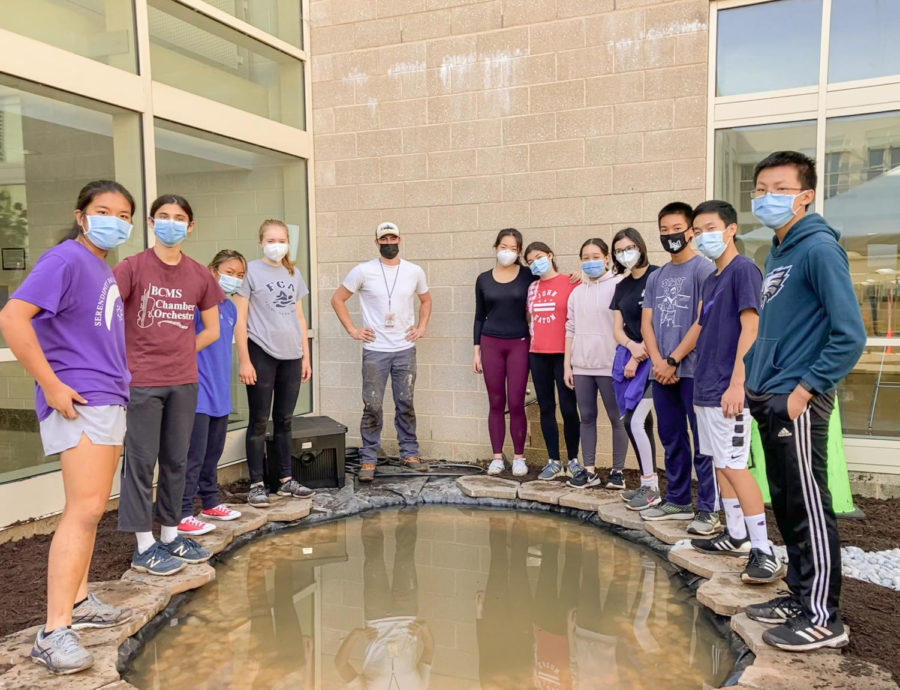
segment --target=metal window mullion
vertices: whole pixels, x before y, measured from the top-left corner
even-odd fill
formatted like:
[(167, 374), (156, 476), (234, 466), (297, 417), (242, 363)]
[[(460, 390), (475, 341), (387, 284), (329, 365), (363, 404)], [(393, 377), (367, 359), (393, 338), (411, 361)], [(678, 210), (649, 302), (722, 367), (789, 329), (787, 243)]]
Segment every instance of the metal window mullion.
[(717, 15), (719, 8), (719, 0), (715, 0), (710, 3), (708, 25), (708, 53), (709, 57), (707, 93), (707, 152), (706, 181), (706, 199), (713, 198), (715, 191), (715, 136), (716, 126), (715, 117), (717, 53)]
[(831, 12), (832, 0), (822, 0), (822, 13), (820, 43), (819, 78), (818, 88), (816, 142), (816, 158), (820, 172), (815, 192), (817, 212), (824, 215), (825, 211), (825, 200), (826, 168), (825, 164), (826, 156), (827, 91)]
[[(311, 358), (314, 371), (319, 371), (320, 361), (320, 353), (318, 331), (319, 314), (318, 301), (318, 267), (315, 180), (315, 162), (314, 147), (310, 146), (308, 152), (306, 170), (307, 200), (307, 221), (310, 297), (310, 330), (316, 334), (311, 338)], [(303, 64), (304, 76), (304, 92), (305, 128), (311, 140), (313, 135), (312, 122), (312, 84), (311, 61), (305, 59)], [(309, 46), (310, 35), (310, 0), (301, 0), (302, 26), (302, 38), (304, 47)], [(311, 409), (313, 413), (319, 413), (320, 387), (320, 376), (314, 376), (312, 382), (312, 392)]]
[[(146, 107), (141, 113), (141, 143), (144, 184), (145, 214), (149, 215), (150, 204), (157, 194), (155, 146), (152, 69), (151, 70), (148, 4), (147, 0), (134, 0), (135, 22), (135, 34), (139, 68), (142, 85), (146, 98)], [(155, 243), (155, 236), (146, 229), (146, 247), (152, 247)]]

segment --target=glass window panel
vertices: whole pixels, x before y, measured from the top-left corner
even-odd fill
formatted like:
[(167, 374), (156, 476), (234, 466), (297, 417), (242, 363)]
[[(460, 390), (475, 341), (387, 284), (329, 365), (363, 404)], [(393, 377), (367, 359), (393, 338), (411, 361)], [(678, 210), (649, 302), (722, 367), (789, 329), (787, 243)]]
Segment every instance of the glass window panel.
[(243, 0), (205, 0), (210, 4), (286, 42), (296, 46), (302, 48), (302, 0), (254, 0), (250, 2)]
[(152, 75), (155, 80), (230, 106), (299, 128), (305, 128), (303, 62), (246, 36), (171, 0), (148, 0)]
[(828, 74), (829, 83), (861, 79), (881, 77), (900, 73), (900, 3), (895, 0), (832, 0)]
[(714, 197), (731, 202), (738, 212), (739, 232), (736, 245), (742, 253), (754, 259), (758, 265), (762, 266), (772, 241), (772, 231), (760, 225), (751, 212), (750, 192), (753, 188), (753, 172), (756, 164), (773, 151), (784, 150), (797, 150), (811, 156), (815, 154), (815, 121), (803, 121), (794, 123), (754, 126), (715, 130)]
[[(248, 261), (259, 258), (258, 229), (263, 220), (273, 218), (284, 220), (289, 225), (294, 260), (309, 287), (309, 245), (306, 160), (163, 121), (157, 121), (155, 131), (157, 186), (159, 193), (179, 193), (187, 198), (195, 212), (195, 228), (183, 247), (192, 258), (206, 265), (219, 250), (227, 248), (241, 252)], [(234, 410), (230, 421), (246, 427), (247, 411), (245, 388), (237, 380), (237, 355), (233, 360), (232, 397)], [(296, 410), (299, 415), (312, 411), (311, 385), (302, 385)], [(310, 322), (310, 297), (304, 300), (306, 318)]]
[(821, 25), (821, 0), (779, 0), (718, 11), (717, 19), (716, 90), (718, 96), (725, 96), (815, 85), (818, 81)]
[[(867, 346), (853, 371), (839, 385), (838, 392), (840, 401), (842, 426), (845, 434), (859, 436), (900, 437), (900, 421), (896, 412), (900, 407), (900, 345), (892, 346)], [(868, 303), (863, 306), (864, 319), (869, 319), (865, 312), (871, 307)], [(895, 290), (894, 299), (900, 299), (900, 291)]]
[(132, 73), (137, 72), (134, 36), (133, 2), (101, 0), (2, 0), (2, 28)]

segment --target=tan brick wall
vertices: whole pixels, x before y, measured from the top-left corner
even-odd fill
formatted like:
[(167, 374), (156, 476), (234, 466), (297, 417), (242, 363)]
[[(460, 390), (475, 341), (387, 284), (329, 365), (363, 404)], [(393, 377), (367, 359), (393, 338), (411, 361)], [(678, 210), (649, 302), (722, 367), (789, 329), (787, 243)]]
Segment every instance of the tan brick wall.
[[(359, 344), (348, 339), (329, 306), (330, 295), (354, 263), (374, 257), (373, 233), (377, 222), (390, 219), (404, 232), (403, 256), (426, 269), (435, 308), (427, 339), (419, 344), (416, 403), (423, 456), (468, 460), (489, 457), (484, 382), (470, 371), (474, 279), (492, 265), (492, 241), (500, 227), (517, 226), (528, 240), (542, 239), (557, 251), (563, 271), (577, 268), (576, 250), (587, 236), (610, 238), (618, 228), (633, 224), (657, 250), (655, 217), (660, 205), (677, 198), (694, 204), (703, 198), (706, 154), (707, 0), (656, 2), (652, 0), (313, 0), (311, 4), (316, 203), (319, 261), (320, 409), (351, 427), (349, 443), (357, 443), (360, 403)], [(544, 460), (534, 406), (530, 407), (530, 458)], [(608, 426), (601, 429), (599, 464), (610, 464)], [(386, 415), (386, 450), (395, 450), (391, 415)], [(350, 309), (358, 317), (356, 299)]]

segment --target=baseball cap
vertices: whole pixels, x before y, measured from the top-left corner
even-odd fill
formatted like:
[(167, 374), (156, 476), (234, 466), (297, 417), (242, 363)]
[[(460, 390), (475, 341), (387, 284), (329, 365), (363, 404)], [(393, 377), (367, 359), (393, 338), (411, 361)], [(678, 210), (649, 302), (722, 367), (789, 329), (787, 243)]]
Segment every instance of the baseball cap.
[(394, 235), (399, 237), (400, 233), (397, 225), (391, 222), (383, 222), (378, 225), (376, 232), (376, 239), (380, 239), (387, 235)]

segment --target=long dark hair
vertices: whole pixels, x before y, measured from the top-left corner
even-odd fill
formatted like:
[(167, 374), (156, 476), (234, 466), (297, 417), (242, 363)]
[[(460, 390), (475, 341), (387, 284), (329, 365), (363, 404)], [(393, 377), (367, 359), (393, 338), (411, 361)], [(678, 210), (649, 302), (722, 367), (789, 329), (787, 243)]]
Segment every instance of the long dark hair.
[(152, 218), (161, 207), (168, 204), (173, 204), (178, 205), (184, 211), (188, 218), (189, 223), (193, 222), (194, 218), (192, 207), (184, 197), (176, 194), (165, 194), (157, 198), (152, 204), (148, 215)]
[(582, 245), (579, 251), (579, 260), (584, 249), (584, 248), (592, 245), (598, 247), (605, 256), (609, 256), (609, 249), (606, 243), (603, 239), (599, 238), (588, 238)]
[[(75, 209), (83, 213), (98, 195), (109, 192), (121, 194), (129, 202), (133, 216), (136, 206), (133, 196), (125, 187), (116, 181), (108, 180), (95, 180), (85, 185), (80, 191), (76, 202)], [(76, 219), (60, 241), (75, 240), (82, 234), (83, 230)]]
[(612, 253), (612, 260), (614, 273), (618, 274), (622, 274), (628, 271), (617, 259), (615, 253), (615, 247), (617, 242), (626, 238), (632, 240), (639, 251), (640, 255), (640, 259), (634, 268), (641, 268), (649, 265), (648, 256), (646, 245), (640, 233), (634, 227), (627, 227), (620, 230), (613, 236), (611, 245), (613, 250)]
[[(523, 258), (528, 256), (527, 255), (534, 250), (541, 251), (547, 254), (553, 254), (552, 249), (545, 243), (541, 241), (533, 241), (528, 245), (523, 253)], [(551, 262), (554, 270), (559, 271), (555, 260), (555, 254)]]
[[(517, 247), (517, 253), (521, 255), (521, 253), (524, 242), (521, 232), (514, 228), (505, 228), (500, 230), (493, 245), (494, 249), (496, 250), (502, 240), (506, 237), (511, 237), (516, 241)], [(519, 256), (515, 262), (519, 265), (523, 265), (521, 256)]]

